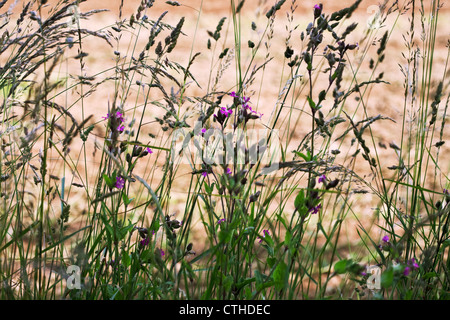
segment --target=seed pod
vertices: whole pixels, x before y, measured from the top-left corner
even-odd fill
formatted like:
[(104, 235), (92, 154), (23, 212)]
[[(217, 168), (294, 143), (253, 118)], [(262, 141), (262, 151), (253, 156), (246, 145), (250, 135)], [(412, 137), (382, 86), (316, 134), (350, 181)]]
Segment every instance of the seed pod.
[(255, 202), (256, 202), (259, 197), (261, 192), (259, 191), (258, 190), (255, 194), (251, 195), (249, 199), (250, 203)]
[(142, 238), (146, 238), (146, 237), (148, 233), (148, 229), (146, 228), (140, 227), (136, 227), (137, 231), (138, 229), (139, 234)]
[(327, 189), (335, 188), (338, 184), (340, 180), (338, 179), (336, 179), (332, 181), (326, 185), (326, 189), (329, 190)]
[(323, 9), (323, 5), (321, 4), (317, 5), (315, 5), (314, 8), (314, 17), (315, 19), (319, 18), (321, 14)]
[(136, 157), (140, 155), (143, 149), (141, 148), (143, 147), (134, 146), (132, 154), (133, 157)]

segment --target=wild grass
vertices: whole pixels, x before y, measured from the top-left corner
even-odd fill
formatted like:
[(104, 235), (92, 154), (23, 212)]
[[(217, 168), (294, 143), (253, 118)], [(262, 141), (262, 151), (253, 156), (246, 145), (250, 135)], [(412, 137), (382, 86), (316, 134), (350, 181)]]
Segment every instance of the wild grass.
[[(248, 15), (245, 1), (230, 1), (230, 13), (207, 30), (201, 29), (202, 8), (185, 8), (197, 12), (193, 35), (184, 30), (189, 17), (181, 17), (174, 23), (167, 22), (172, 10), (157, 14), (154, 1), (143, 0), (130, 17), (123, 17), (123, 1), (117, 2), (120, 14), (116, 23), (91, 31), (89, 21), (104, 10), (80, 11), (80, 1), (61, 0), (55, 6), (43, 1), (19, 2), (22, 10), (17, 14), (1, 0), (0, 72), (2, 100), (1, 152), (0, 275), (1, 299), (136, 299), (173, 300), (214, 299), (222, 300), (353, 299), (449, 299), (449, 185), (445, 127), (448, 116), (448, 50), (444, 70), (433, 69), (438, 36), (439, 14), (444, 3), (438, 0), (384, 1), (372, 21), (366, 25), (352, 21), (363, 0), (333, 13), (322, 3), (311, 7), (304, 27), (296, 18), (299, 2), (282, 0), (268, 5), (268, 10), (255, 17)], [(372, 107), (380, 91), (401, 77), (404, 86), (400, 120), (375, 112)], [(385, 78), (384, 61), (399, 57), (388, 45), (400, 22), (408, 22), (396, 79)], [(105, 45), (114, 55), (98, 73), (91, 65), (90, 41)], [(280, 75), (276, 97), (269, 102), (265, 91), (275, 86), (268, 69), (274, 64)], [(386, 145), (379, 136), (386, 125), (395, 126), (398, 135)], [(209, 58), (207, 77), (198, 78), (197, 60)], [(276, 25), (285, 23), (284, 46), (276, 45), (281, 37)], [(99, 92), (107, 92), (107, 102), (90, 99)], [(180, 38), (193, 37), (189, 48), (180, 47)], [(199, 46), (200, 33), (208, 33), (207, 41)], [(103, 115), (91, 108), (104, 105)], [(177, 7), (184, 5), (170, 0), (167, 5)]]

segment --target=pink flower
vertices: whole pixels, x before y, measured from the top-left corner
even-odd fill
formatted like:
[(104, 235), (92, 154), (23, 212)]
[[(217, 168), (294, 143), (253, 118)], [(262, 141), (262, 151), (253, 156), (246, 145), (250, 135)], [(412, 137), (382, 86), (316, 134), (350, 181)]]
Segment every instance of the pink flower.
[[(124, 118), (122, 113), (119, 111), (117, 111), (115, 117), (118, 121), (122, 123), (123, 121), (124, 123)], [(111, 116), (108, 112), (106, 117), (101, 117), (105, 120), (109, 119)]]
[(322, 207), (320, 203), (317, 205), (317, 206), (310, 209), (309, 208), (309, 212), (311, 212), (311, 214), (317, 214), (321, 208)]
[(202, 128), (201, 131), (202, 134), (206, 133), (207, 129), (206, 131), (206, 128)]
[(146, 150), (149, 154), (152, 154), (153, 152), (151, 148), (147, 147)]
[[(265, 229), (263, 231), (263, 237), (266, 237), (266, 235), (269, 236), (270, 234), (269, 230)], [(259, 242), (260, 243), (262, 242), (262, 238), (258, 237), (260, 239)]]
[(119, 189), (122, 189), (124, 186), (125, 182), (124, 178), (123, 178), (119, 176), (117, 176), (116, 179), (115, 187)]
[(418, 269), (419, 267), (419, 266), (415, 260), (415, 258), (412, 258), (409, 262), (409, 263), (414, 269)]
[(147, 246), (149, 243), (149, 238), (147, 237), (143, 239), (140, 241), (141, 246)]
[(314, 5), (314, 17), (315, 19), (319, 18), (322, 12), (323, 7), (322, 4), (318, 4)]
[(229, 94), (231, 97), (238, 98), (238, 96), (235, 91), (233, 91)]
[[(108, 112), (106, 117), (101, 117), (105, 120), (109, 119), (112, 117), (120, 124), (124, 122), (124, 118), (123, 114), (119, 111), (118, 110), (114, 116), (111, 116)], [(123, 132), (125, 128), (125, 126), (124, 125), (118, 125), (117, 130), (119, 132)]]
[(119, 111), (117, 111), (116, 114), (116, 119), (120, 121), (120, 122), (124, 122), (123, 114)]
[(405, 267), (404, 271), (403, 272), (404, 275), (407, 276), (409, 275), (411, 270), (410, 271), (410, 267)]
[(220, 113), (226, 117), (227, 117), (232, 114), (233, 111), (230, 109), (225, 108), (227, 107), (221, 107), (220, 109)]

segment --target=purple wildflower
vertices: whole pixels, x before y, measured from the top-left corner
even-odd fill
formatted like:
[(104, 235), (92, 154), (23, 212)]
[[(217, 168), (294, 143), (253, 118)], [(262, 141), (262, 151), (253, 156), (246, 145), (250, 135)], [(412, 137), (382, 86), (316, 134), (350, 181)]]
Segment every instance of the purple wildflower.
[(407, 276), (409, 275), (411, 270), (410, 267), (405, 267), (404, 271), (403, 272), (404, 275)]
[(314, 5), (314, 18), (316, 19), (320, 16), (322, 12), (323, 6), (322, 4), (318, 4)]
[(233, 111), (232, 110), (225, 107), (221, 107), (220, 109), (220, 113), (226, 117), (227, 117), (232, 114)]
[(390, 236), (386, 235), (382, 238), (382, 241), (386, 243), (389, 242), (389, 237)]
[(203, 170), (202, 175), (203, 177), (207, 177), (208, 176), (208, 172), (204, 171)]
[(124, 120), (124, 114), (119, 111), (117, 111), (115, 115), (112, 115), (109, 113), (108, 112), (106, 117), (101, 117), (105, 120), (112, 118), (113, 118), (114, 121), (112, 121), (113, 125), (113, 126), (117, 126), (116, 129), (117, 131), (121, 133), (124, 131), (125, 127), (122, 123), (126, 120)]
[(207, 129), (206, 131), (206, 128), (202, 128), (201, 131), (202, 134), (206, 133)]
[(318, 205), (310, 209), (309, 208), (309, 212), (311, 212), (311, 214), (317, 214), (321, 208), (322, 207), (320, 203)]
[(143, 239), (140, 241), (141, 246), (147, 246), (149, 243), (149, 238), (147, 237)]
[(151, 148), (147, 147), (146, 150), (149, 154), (152, 154), (153, 152)]
[[(263, 114), (252, 109), (247, 103), (248, 102), (250, 98), (245, 98), (244, 96), (244, 105), (243, 103), (244, 116), (245, 116), (250, 119), (262, 118)], [(249, 113), (245, 111), (250, 111)], [(256, 114), (256, 118), (255, 116)], [(255, 115), (252, 115), (253, 114)]]
[(116, 179), (115, 187), (119, 189), (122, 189), (124, 186), (125, 182), (124, 178), (123, 178), (119, 176), (117, 176)]
[(229, 168), (227, 168), (226, 172), (229, 176), (230, 175), (232, 174), (232, 170)]
[(413, 258), (409, 260), (409, 264), (415, 269), (418, 269), (419, 267), (419, 266), (415, 260), (415, 258)]
[(238, 96), (235, 91), (233, 91), (229, 94), (231, 97), (238, 98)]
[(123, 122), (124, 122), (123, 114), (119, 111), (117, 111), (116, 114), (116, 119), (122, 123)]
[(222, 219), (218, 220), (217, 224), (220, 224), (226, 221), (223, 217)]
[(321, 175), (318, 180), (319, 183), (323, 183), (326, 182), (326, 176), (325, 175)]
[[(122, 113), (119, 111), (117, 111), (115, 117), (118, 121), (122, 123), (123, 121), (124, 123), (124, 118)], [(111, 119), (111, 115), (108, 113), (107, 113), (106, 117), (101, 117), (105, 120), (109, 119), (110, 117)]]
[[(266, 235), (269, 236), (270, 234), (269, 230), (265, 229), (263, 231), (263, 237), (266, 237)], [(261, 237), (257, 237), (259, 238), (259, 243), (263, 242), (262, 241), (262, 238)]]
[(165, 253), (161, 248), (160, 251), (161, 256), (164, 256), (165, 254)]

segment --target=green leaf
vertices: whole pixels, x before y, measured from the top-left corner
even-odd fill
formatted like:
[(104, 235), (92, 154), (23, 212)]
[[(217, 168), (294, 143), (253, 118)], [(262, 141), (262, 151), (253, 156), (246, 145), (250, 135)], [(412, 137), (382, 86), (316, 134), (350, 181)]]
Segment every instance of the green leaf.
[(285, 236), (284, 245), (289, 246), (291, 242), (292, 236), (291, 232), (288, 230), (286, 230)]
[(153, 252), (152, 254), (151, 250), (147, 249), (143, 251), (142, 252), (140, 256), (141, 260), (141, 261), (146, 262), (152, 258)]
[(132, 200), (131, 198), (130, 200), (124, 191), (122, 194), (122, 199), (124, 202), (124, 203), (126, 206), (130, 204)]
[(436, 277), (438, 276), (436, 272), (430, 272), (426, 273), (425, 275), (423, 275), (422, 279), (425, 280)]
[(243, 288), (249, 284), (256, 281), (256, 278), (254, 277), (250, 278), (248, 278), (244, 280), (242, 280), (235, 286), (239, 289), (242, 289)]
[(275, 282), (275, 287), (277, 290), (281, 290), (285, 287), (285, 283), (287, 280), (287, 266), (285, 262), (284, 261), (280, 261), (275, 269), (273, 274), (273, 278)]
[(227, 230), (221, 230), (219, 233), (219, 241), (222, 243), (228, 243), (231, 239), (231, 232), (230, 232)]
[(157, 219), (155, 219), (152, 223), (150, 229), (156, 233), (156, 231), (158, 231), (160, 227), (160, 221)]
[(301, 190), (300, 190), (295, 199), (294, 204), (295, 207), (297, 211), (300, 211), (303, 206), (304, 206), (305, 200), (305, 193), (303, 189)]
[(293, 152), (298, 156), (302, 158), (307, 162), (309, 162), (311, 159), (309, 155), (306, 155), (300, 152), (296, 151)]
[(122, 263), (123, 263), (125, 267), (129, 267), (131, 264), (131, 258), (129, 254), (125, 251), (123, 251), (122, 254)]
[(392, 285), (394, 277), (394, 272), (393, 268), (388, 268), (381, 276), (381, 286), (384, 288), (388, 288)]
[(208, 195), (211, 195), (214, 187), (214, 184), (210, 186), (209, 184), (205, 182), (204, 187), (205, 185), (205, 189)]
[(229, 276), (224, 277), (223, 281), (223, 285), (226, 291), (229, 291), (231, 288), (233, 284), (233, 277), (231, 275), (227, 275)]
[(326, 96), (326, 92), (327, 91), (323, 90), (319, 93), (319, 100), (321, 101), (325, 100)]
[(263, 275), (258, 271), (260, 270), (255, 270), (254, 273), (256, 281), (256, 285), (258, 286), (262, 284), (264, 281)]
[(267, 262), (270, 268), (271, 268), (275, 265), (276, 261), (276, 258), (270, 257), (268, 257), (267, 260)]
[(308, 96), (307, 98), (309, 105), (311, 109), (316, 109), (316, 105), (314, 101)]
[(128, 233), (132, 231), (135, 225), (130, 222), (128, 226), (125, 226), (119, 229), (118, 235), (119, 239), (120, 240), (124, 239)]
[(115, 184), (115, 183), (108, 175), (104, 174), (103, 173), (103, 178), (105, 182), (108, 186), (108, 187), (113, 188)]
[(258, 270), (255, 270), (254, 273), (256, 280), (256, 290), (259, 291), (272, 286), (274, 285), (274, 281), (268, 281), (268, 276), (259, 272)]
[(335, 264), (334, 269), (337, 274), (344, 274), (346, 271), (347, 263), (348, 265), (349, 261), (348, 259), (343, 259), (345, 260), (341, 260)]

